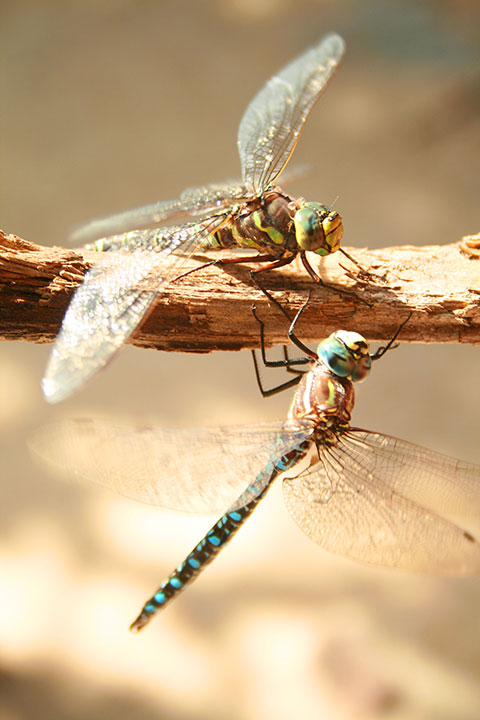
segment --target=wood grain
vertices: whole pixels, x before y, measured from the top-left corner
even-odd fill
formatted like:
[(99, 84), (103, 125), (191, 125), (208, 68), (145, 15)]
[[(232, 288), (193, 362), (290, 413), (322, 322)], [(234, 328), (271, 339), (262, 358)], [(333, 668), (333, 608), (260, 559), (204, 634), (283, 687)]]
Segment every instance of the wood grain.
[[(371, 276), (365, 280), (358, 269), (339, 253), (316, 263), (315, 255), (308, 257), (328, 287), (314, 284), (298, 260), (284, 268), (262, 273), (262, 283), (282, 304), (292, 318), (311, 289), (312, 297), (296, 331), (305, 342), (319, 340), (339, 328), (356, 330), (370, 340), (387, 341), (411, 310), (414, 314), (400, 335), (403, 341), (480, 344), (480, 236), (469, 236), (460, 242), (442, 246), (405, 246), (371, 250), (346, 248)], [(281, 344), (285, 341), (288, 324), (286, 319), (251, 282), (249, 265), (204, 268), (169, 284), (160, 294), (151, 313), (128, 341), (136, 346), (175, 351), (206, 352), (217, 350), (236, 350), (259, 347), (259, 328), (252, 315), (252, 305), (256, 304), (259, 316), (265, 321), (267, 345)], [(96, 253), (37, 245), (0, 231), (0, 339), (46, 343), (54, 340), (71, 297), (82, 281), (84, 274), (98, 257)], [(201, 260), (188, 259), (181, 271), (202, 266)]]

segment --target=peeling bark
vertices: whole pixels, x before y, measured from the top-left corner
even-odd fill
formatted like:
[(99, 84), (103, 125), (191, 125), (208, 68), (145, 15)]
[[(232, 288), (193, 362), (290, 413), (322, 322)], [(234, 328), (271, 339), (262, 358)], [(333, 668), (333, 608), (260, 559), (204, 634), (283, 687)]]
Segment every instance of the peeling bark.
[[(480, 236), (469, 236), (458, 243), (442, 246), (405, 246), (371, 250), (348, 248), (349, 252), (371, 276), (365, 279), (361, 272), (339, 253), (313, 265), (328, 286), (314, 284), (298, 260), (286, 267), (261, 274), (262, 283), (285, 308), (292, 319), (311, 290), (311, 300), (299, 323), (298, 334), (306, 342), (319, 340), (339, 328), (355, 330), (371, 340), (387, 341), (409, 312), (413, 311), (412, 317), (402, 332), (401, 340), (412, 342), (438, 342), (480, 343)], [(151, 313), (128, 341), (136, 346), (175, 351), (206, 352), (217, 350), (236, 350), (259, 347), (259, 328), (250, 311), (254, 302), (265, 325), (267, 345), (282, 344), (286, 339), (288, 321), (251, 282), (249, 272), (252, 264), (203, 268), (168, 285), (160, 294)], [(84, 274), (98, 257), (96, 253), (40, 246), (0, 232), (0, 338), (44, 343), (54, 340), (71, 297), (82, 281)], [(181, 272), (202, 266), (201, 260), (187, 259)]]

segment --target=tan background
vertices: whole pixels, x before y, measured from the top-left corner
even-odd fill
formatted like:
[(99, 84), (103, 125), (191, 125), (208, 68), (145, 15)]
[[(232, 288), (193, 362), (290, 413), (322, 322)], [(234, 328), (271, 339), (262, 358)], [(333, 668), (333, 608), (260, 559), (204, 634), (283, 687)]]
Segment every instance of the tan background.
[[(12, 342), (0, 347), (0, 455), (0, 720), (93, 718), (281, 720), (292, 717), (475, 720), (480, 706), (479, 580), (438, 580), (366, 568), (323, 553), (300, 532), (288, 516), (277, 486), (231, 545), (203, 577), (138, 638), (127, 633), (128, 624), (158, 583), (184, 556), (215, 519), (175, 515), (135, 504), (96, 488), (63, 485), (33, 464), (26, 451), (26, 439), (34, 427), (63, 415), (94, 414), (146, 417), (167, 424), (246, 422), (283, 416), (290, 394), (266, 401), (258, 397), (248, 354), (167, 355), (128, 348), (82, 392), (59, 407), (46, 407), (38, 389), (49, 348)], [(169, 2), (4, 2), (0, 4), (2, 87), (2, 228), (36, 242), (62, 245), (73, 225), (102, 214), (177, 195), (184, 186), (238, 176), (236, 130), (247, 103), (268, 77), (328, 30), (336, 29), (348, 42), (344, 65), (309, 120), (292, 165), (310, 164), (311, 172), (292, 186), (300, 194), (335, 205), (345, 217), (345, 245), (370, 247), (406, 243), (447, 243), (479, 230), (479, 14), (476, 2), (333, 2), (256, 0)], [(404, 346), (376, 366), (371, 378), (359, 391), (355, 422), (479, 463), (479, 347)]]

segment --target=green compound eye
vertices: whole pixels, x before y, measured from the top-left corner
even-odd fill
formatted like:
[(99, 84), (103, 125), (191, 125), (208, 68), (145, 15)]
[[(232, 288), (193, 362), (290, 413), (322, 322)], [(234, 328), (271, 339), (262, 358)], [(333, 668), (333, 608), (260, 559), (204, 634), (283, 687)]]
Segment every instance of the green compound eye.
[(340, 215), (326, 206), (317, 202), (308, 202), (294, 214), (294, 223), (297, 243), (301, 250), (315, 252), (320, 255), (327, 255), (338, 250), (343, 236), (343, 224)]
[(319, 248), (319, 244), (323, 243), (323, 229), (317, 213), (312, 208), (304, 207), (297, 211), (294, 217), (295, 232), (298, 245), (302, 250), (311, 251), (315, 251)]
[(339, 377), (350, 379), (356, 382), (363, 380), (369, 373), (371, 366), (371, 359), (368, 353), (368, 343), (363, 337), (357, 333), (340, 330), (330, 336), (319, 344), (317, 354), (319, 358), (333, 374)]

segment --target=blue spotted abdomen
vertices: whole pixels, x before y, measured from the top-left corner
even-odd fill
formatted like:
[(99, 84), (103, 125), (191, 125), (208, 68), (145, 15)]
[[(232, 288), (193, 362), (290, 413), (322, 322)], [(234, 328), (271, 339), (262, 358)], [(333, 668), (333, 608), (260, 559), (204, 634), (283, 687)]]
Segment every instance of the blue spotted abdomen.
[(269, 463), (252, 484), (250, 484), (225, 515), (221, 517), (183, 561), (160, 586), (156, 592), (145, 604), (140, 614), (130, 627), (131, 631), (138, 632), (147, 624), (153, 615), (161, 609), (208, 565), (235, 534), (240, 527), (250, 515), (258, 503), (264, 496), (276, 477), (296, 464), (304, 455), (308, 448), (308, 442), (273, 462)]

